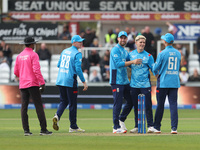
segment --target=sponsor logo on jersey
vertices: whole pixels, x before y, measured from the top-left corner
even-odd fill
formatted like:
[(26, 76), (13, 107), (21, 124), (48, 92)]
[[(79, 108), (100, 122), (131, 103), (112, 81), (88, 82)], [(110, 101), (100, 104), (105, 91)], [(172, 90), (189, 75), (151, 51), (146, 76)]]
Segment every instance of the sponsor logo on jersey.
[(177, 54), (174, 52), (169, 52), (170, 56), (173, 56)]
[(71, 51), (65, 51), (65, 54), (71, 54)]

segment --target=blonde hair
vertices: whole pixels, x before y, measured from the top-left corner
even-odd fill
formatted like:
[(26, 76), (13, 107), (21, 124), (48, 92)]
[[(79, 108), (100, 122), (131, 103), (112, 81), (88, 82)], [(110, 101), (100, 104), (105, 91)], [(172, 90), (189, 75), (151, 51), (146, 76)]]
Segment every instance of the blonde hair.
[(140, 40), (141, 39), (147, 40), (146, 39), (146, 37), (142, 35), (138, 35), (135, 40), (136, 41)]

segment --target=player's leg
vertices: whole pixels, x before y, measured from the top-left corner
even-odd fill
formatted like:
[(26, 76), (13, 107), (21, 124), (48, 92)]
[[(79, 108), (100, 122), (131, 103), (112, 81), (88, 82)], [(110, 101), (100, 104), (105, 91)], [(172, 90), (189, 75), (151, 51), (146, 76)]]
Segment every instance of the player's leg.
[(38, 87), (31, 87), (30, 89), (29, 87), (29, 92), (32, 99), (36, 108), (36, 112), (39, 120), (40, 122), (41, 129), (42, 131), (46, 131), (47, 130), (46, 128), (47, 126), (46, 119), (44, 111), (42, 102), (41, 97), (41, 95)]
[(153, 116), (152, 107), (151, 92), (151, 88), (141, 88), (141, 93), (145, 95), (145, 107), (147, 122), (147, 127), (152, 127), (153, 125)]
[(175, 132), (173, 133), (177, 133), (178, 119), (178, 115), (177, 100), (177, 95), (178, 89), (176, 88), (170, 88), (169, 91), (168, 98), (170, 106), (171, 120), (171, 129)]
[(155, 116), (154, 124), (154, 128), (159, 131), (160, 131), (161, 123), (164, 111), (164, 107), (166, 96), (168, 92), (168, 89), (166, 88), (157, 88), (156, 90), (157, 106)]
[(121, 111), (123, 100), (123, 98), (124, 86), (118, 85), (113, 85), (111, 86), (112, 88), (114, 102), (113, 107), (113, 119), (114, 127), (112, 128), (116, 129), (120, 128), (119, 121), (119, 115)]
[(140, 89), (138, 88), (131, 88), (131, 98), (134, 108), (135, 122), (135, 127), (131, 130), (129, 131), (132, 133), (137, 133), (138, 131), (138, 95), (141, 94)]
[(70, 124), (70, 128), (75, 129), (79, 128), (78, 127), (76, 121), (77, 123), (77, 117), (76, 119), (77, 115), (77, 101), (78, 89), (76, 88), (72, 88), (68, 87), (67, 90), (67, 94), (69, 102), (69, 116)]
[(59, 121), (64, 111), (68, 105), (69, 101), (68, 103), (67, 92), (67, 87), (62, 86), (58, 86), (60, 94), (60, 101), (56, 114), (56, 116), (57, 114)]
[(27, 112), (28, 108), (29, 101), (30, 95), (28, 91), (28, 89), (22, 89), (20, 90), (21, 94), (21, 100), (22, 104), (21, 109), (21, 113), (22, 123), (24, 131), (30, 131), (29, 127), (28, 116)]
[(57, 131), (59, 130), (59, 121), (64, 111), (68, 105), (67, 90), (68, 89), (64, 86), (58, 86), (60, 94), (60, 101), (57, 111), (54, 116), (52, 120), (53, 122), (53, 129)]
[(130, 90), (130, 86), (128, 85), (126, 85), (124, 91), (124, 97), (126, 101), (125, 106), (124, 105), (123, 110), (121, 114), (120, 115), (120, 121), (124, 122), (131, 111), (133, 107), (133, 103), (131, 99)]

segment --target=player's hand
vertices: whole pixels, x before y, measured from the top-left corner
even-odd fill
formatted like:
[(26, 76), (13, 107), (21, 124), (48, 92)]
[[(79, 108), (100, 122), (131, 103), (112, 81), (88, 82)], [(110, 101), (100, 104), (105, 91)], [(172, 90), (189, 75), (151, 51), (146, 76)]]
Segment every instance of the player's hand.
[(86, 83), (85, 81), (83, 84), (84, 86), (83, 91), (85, 91), (89, 88), (88, 87)]
[(41, 93), (43, 93), (45, 89), (45, 84), (42, 85), (41, 84), (39, 89)]
[(154, 76), (156, 77), (157, 78), (158, 78), (158, 74)]
[(134, 61), (133, 59), (133, 64), (141, 64), (142, 63), (142, 59), (135, 59)]

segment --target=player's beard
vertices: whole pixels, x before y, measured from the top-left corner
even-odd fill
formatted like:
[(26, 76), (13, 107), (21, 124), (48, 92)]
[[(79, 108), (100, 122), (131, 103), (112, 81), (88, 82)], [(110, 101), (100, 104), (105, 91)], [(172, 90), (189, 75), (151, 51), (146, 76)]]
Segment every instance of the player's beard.
[(123, 48), (126, 44), (126, 42), (121, 42), (119, 43)]

